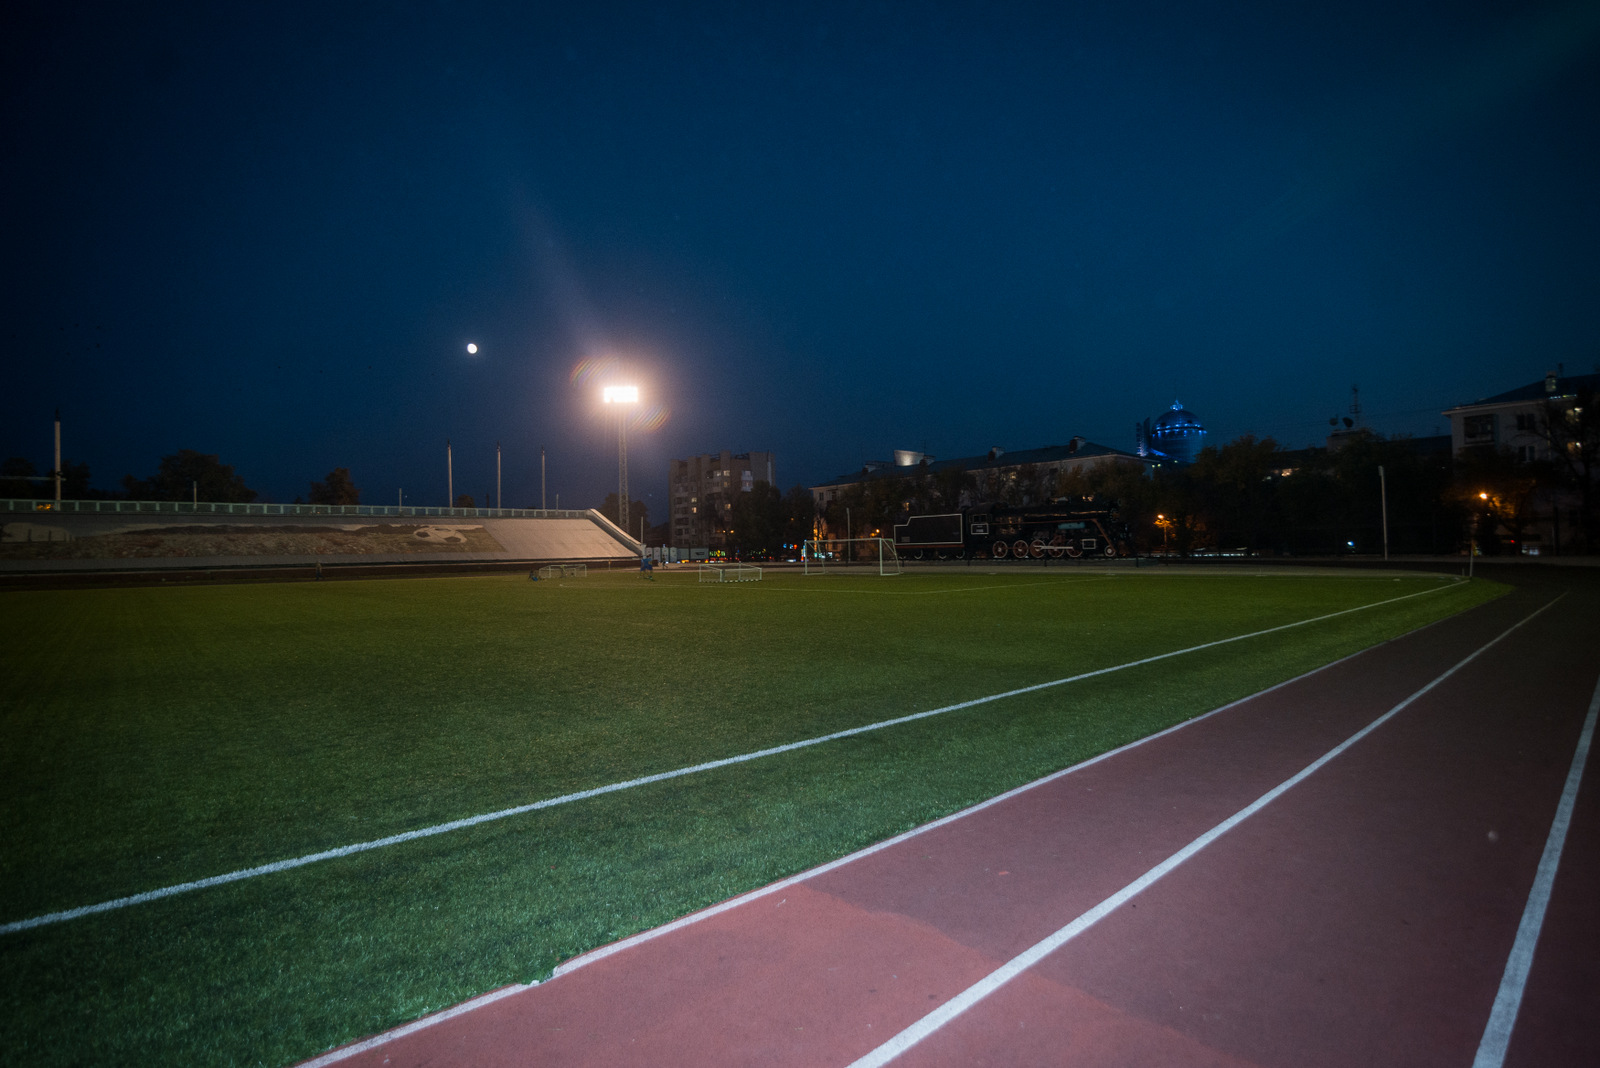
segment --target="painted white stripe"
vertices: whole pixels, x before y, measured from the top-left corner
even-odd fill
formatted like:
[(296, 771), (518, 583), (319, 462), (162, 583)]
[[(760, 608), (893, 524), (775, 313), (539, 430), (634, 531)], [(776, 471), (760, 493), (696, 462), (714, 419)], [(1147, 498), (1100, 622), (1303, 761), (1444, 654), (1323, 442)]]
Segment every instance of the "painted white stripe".
[(1434, 593), (1450, 586), (1437, 587), (1245, 634), (1238, 635), (1087, 672), (790, 743), (606, 785), (367, 841), (286, 859), (85, 906), (0, 924), (0, 936), (157, 900), (183, 893), (289, 870), (306, 865), (430, 837), (544, 809), (784, 753), (1088, 679), (1240, 641), (1308, 625)]
[[(1172, 726), (1033, 781), (959, 811), (795, 875), (719, 903), (666, 924), (604, 946), (564, 962), (553, 969), (553, 979), (637, 945), (655, 939), (821, 875), (968, 816), (1133, 749), (1338, 666), (1378, 648), (1371, 646)], [(441, 1019), (443, 1014), (369, 1038), (358, 1045), (362, 1051), (398, 1039), (416, 1028)], [(314, 1068), (360, 1051), (351, 1045), (297, 1067)], [(486, 996), (458, 1007), (462, 1013), (487, 1003)]]
[(351, 1043), (299, 1064), (296, 1068), (321, 1068), (401, 1038), (426, 1028), (529, 989), (539, 984), (535, 983), (526, 985), (515, 984), (501, 988), (370, 1038)]
[(1372, 646), (1207, 712), (1017, 787), (971, 806), (797, 874), (729, 899), (663, 925), (606, 945), (564, 962), (553, 969), (552, 979), (638, 944), (649, 941), (854, 862), (945, 825), (972, 815), (1063, 777), (1084, 770), (1098, 763), (1333, 668), (1377, 648)]
[(1597, 684), (1570, 767), (1569, 772), (1503, 976), (1472, 1068), (1500, 1068), (1506, 1056), (1556, 875), (1600, 710), (1600, 683)]
[(853, 1063), (848, 1068), (880, 1068), (922, 1041), (1127, 902), (1312, 774), (1459, 671), (1460, 669), (1560, 600), (1559, 596), (1516, 623), (1364, 727), (1287, 780), (1209, 830), (1129, 884), (1000, 967)]

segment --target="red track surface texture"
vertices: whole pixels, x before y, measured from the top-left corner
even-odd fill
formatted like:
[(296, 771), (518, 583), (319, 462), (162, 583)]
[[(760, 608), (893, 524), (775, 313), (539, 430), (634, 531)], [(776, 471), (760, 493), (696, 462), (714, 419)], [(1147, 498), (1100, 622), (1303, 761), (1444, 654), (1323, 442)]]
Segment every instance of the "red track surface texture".
[[(1078, 936), (897, 1056), (895, 1065), (1467, 1066), (1474, 1061), (1600, 671), (1600, 602), (1588, 581)], [(1560, 592), (1533, 586), (878, 851), (562, 972), (548, 982), (339, 1060), (344, 1066), (529, 1065), (850, 1065), (1296, 774)], [(1584, 782), (1506, 1065), (1600, 1065), (1600, 785)]]

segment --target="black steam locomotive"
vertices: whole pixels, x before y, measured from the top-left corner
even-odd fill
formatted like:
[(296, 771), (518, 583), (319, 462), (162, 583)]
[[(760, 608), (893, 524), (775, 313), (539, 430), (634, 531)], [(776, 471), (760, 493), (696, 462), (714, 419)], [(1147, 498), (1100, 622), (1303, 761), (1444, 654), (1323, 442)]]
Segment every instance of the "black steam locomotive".
[(1034, 505), (979, 504), (946, 514), (913, 516), (894, 526), (894, 544), (901, 559), (954, 559), (973, 558), (1008, 559), (1078, 558), (1084, 556), (1108, 558), (1129, 553), (1129, 531), (1117, 516), (1114, 502), (1074, 496)]

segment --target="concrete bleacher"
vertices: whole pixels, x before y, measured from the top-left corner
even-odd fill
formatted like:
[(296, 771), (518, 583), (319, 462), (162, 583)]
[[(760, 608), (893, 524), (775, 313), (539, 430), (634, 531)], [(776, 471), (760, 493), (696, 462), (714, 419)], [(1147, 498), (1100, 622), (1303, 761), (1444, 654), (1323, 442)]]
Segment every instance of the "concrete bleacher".
[(596, 511), (414, 508), (366, 506), (236, 505), (182, 502), (64, 501), (0, 500), (0, 571), (18, 572), (365, 564), (415, 564), (632, 560), (642, 552), (638, 542)]

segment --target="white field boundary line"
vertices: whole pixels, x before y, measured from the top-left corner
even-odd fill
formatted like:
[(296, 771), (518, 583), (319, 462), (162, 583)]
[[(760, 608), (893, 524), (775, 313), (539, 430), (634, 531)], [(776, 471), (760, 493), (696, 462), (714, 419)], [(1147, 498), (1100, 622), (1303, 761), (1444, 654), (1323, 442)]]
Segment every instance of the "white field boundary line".
[(418, 1031), (532, 988), (538, 983), (525, 985), (514, 984), (494, 990), (462, 1003), (418, 1019), (376, 1036), (351, 1043), (299, 1064), (295, 1068), (320, 1068), (407, 1036)]
[(1600, 710), (1600, 682), (1597, 682), (1563, 790), (1495, 1000), (1473, 1063), (1473, 1068), (1500, 1068), (1506, 1056), (1548, 905)]
[(606, 945), (564, 962), (553, 969), (552, 979), (636, 945), (651, 940), (847, 865), (953, 822), (970, 816), (1032, 790), (1185, 728), (1285, 687), (1293, 685), (1363, 655), (1378, 646), (1372, 646), (1206, 712), (1000, 794), (971, 806), (863, 848), (852, 853), (706, 908), (663, 925)]
[(1107, 916), (1305, 779), (1462, 669), (1472, 661), (1566, 596), (1562, 594), (1529, 614), (1288, 779), (1198, 837), (1130, 883), (1017, 956), (851, 1064), (847, 1068), (881, 1068), (947, 1024)]
[[(727, 900), (681, 918), (596, 949), (562, 963), (552, 970), (551, 980), (615, 954), (705, 920), (852, 863), (1091, 766), (1333, 668), (1378, 649), (1376, 644), (1167, 728), (1028, 783), (954, 813), (787, 878)], [(403, 1037), (422, 1028), (473, 1009), (514, 991), (508, 988), (465, 1003), (445, 1013), (436, 1014), (333, 1051), (298, 1066), (302, 1068), (319, 1068)]]
[(1116, 665), (835, 732), (816, 737), (619, 782), (371, 840), (286, 859), (93, 904), (0, 924), (0, 936), (149, 902), (184, 893), (289, 870), (306, 865), (430, 837), (544, 809), (784, 753), (1125, 670), (1163, 660), (1324, 621), (1453, 588), (1443, 585), (1245, 634), (1225, 638)]
[[(978, 812), (1110, 758), (1343, 664), (1377, 648), (1372, 646), (1172, 726), (1023, 785), (959, 811), (871, 845), (850, 854), (656, 927), (572, 958), (553, 969), (553, 979), (637, 945), (655, 939), (821, 875)], [(419, 1029), (490, 1002), (489, 994), (444, 1013), (436, 1014), (323, 1055), (296, 1068), (319, 1068), (400, 1038)], [(505, 995), (498, 991), (492, 993), (492, 1000)]]

